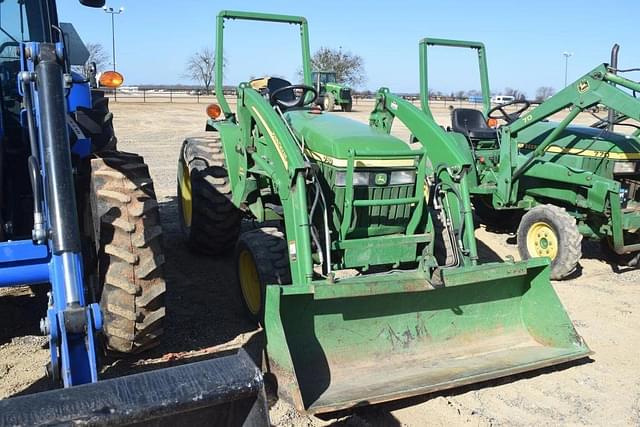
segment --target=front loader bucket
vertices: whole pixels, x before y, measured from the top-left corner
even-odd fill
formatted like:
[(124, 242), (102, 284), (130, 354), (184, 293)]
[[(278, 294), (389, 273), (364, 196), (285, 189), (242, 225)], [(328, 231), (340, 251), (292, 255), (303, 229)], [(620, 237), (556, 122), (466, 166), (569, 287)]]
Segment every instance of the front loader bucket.
[(355, 277), (335, 283), (315, 282), (307, 288), (296, 286), (268, 286), (265, 315), (269, 369), (277, 376), (279, 392), (294, 403), (299, 410), (309, 413), (328, 412), (412, 396), (513, 374), (582, 358), (590, 354), (590, 350), (577, 333), (550, 284), (548, 262), (542, 258), (515, 263), (499, 263), (453, 269), (446, 272), (443, 287), (433, 288), (419, 274), (407, 272)]
[(0, 401), (0, 426), (84, 425), (93, 426), (187, 426), (212, 425), (254, 427), (270, 426), (262, 373), (243, 349), (235, 354), (199, 362), (102, 381), (95, 383), (23, 396)]

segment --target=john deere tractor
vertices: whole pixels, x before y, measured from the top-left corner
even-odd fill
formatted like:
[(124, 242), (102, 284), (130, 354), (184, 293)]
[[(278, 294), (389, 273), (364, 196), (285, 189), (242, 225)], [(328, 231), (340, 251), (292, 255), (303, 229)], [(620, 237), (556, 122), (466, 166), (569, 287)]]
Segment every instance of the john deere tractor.
[[(419, 141), (410, 145), (386, 133), (386, 117), (378, 116), (378, 128), (327, 113), (313, 106), (318, 94), (311, 77), (307, 20), (301, 17), (244, 12), (223, 11), (217, 16), (216, 88), (223, 88), (223, 31), (226, 20), (266, 21), (300, 26), (304, 83), (296, 85), (278, 77), (240, 83), (233, 111), (220, 89), (216, 91), (219, 104), (210, 104), (205, 134), (185, 140), (178, 165), (178, 188), (182, 223), (186, 238), (194, 248), (219, 255), (234, 254), (240, 294), (249, 317), (265, 326), (267, 369), (277, 377), (278, 391), (302, 412), (317, 413), (392, 400), (494, 378), (585, 357), (590, 352), (573, 327), (550, 284), (548, 261), (542, 258), (479, 265), (467, 176), (473, 160), (445, 147), (457, 143), (438, 126), (425, 120), (421, 111), (403, 99), (388, 97), (386, 107), (405, 120)], [(438, 137), (443, 143), (438, 155), (430, 157), (428, 140)], [(248, 227), (239, 227), (245, 218)]]
[(318, 95), (314, 102), (326, 111), (333, 111), (335, 106), (339, 105), (342, 111), (348, 112), (352, 112), (352, 92), (350, 88), (344, 84), (338, 83), (336, 77), (336, 73), (331, 71), (316, 71), (312, 73), (312, 81)]
[[(601, 64), (532, 110), (528, 101), (517, 100), (491, 108), (485, 47), (482, 43), (437, 39), (425, 39), (420, 42), (420, 65), (422, 109), (427, 120), (434, 121), (429, 105), (427, 51), (429, 46), (443, 46), (475, 49), (479, 59), (482, 91), (484, 100), (483, 111), (467, 108), (457, 108), (452, 111), (448, 137), (454, 139), (458, 148), (474, 164), (468, 178), (476, 214), (488, 225), (517, 228), (518, 248), (523, 259), (544, 255), (552, 260), (551, 278), (560, 280), (574, 272), (581, 257), (581, 245), (583, 238), (600, 241), (604, 250), (620, 264), (637, 265), (640, 258), (640, 143), (640, 100), (636, 95), (640, 88), (640, 83), (622, 77), (615, 66)], [(605, 105), (610, 110), (609, 119), (600, 120), (592, 127), (571, 125), (579, 114), (599, 105)], [(633, 133), (623, 134), (613, 132), (613, 125), (625, 121)], [(549, 121), (550, 116), (565, 111), (565, 117), (559, 122)], [(611, 61), (617, 64), (617, 47)]]

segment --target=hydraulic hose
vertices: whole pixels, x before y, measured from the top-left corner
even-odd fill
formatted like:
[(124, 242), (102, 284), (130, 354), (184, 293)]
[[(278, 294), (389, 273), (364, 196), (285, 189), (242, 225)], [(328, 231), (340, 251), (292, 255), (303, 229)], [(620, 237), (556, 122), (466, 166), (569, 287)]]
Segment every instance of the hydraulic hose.
[(29, 174), (33, 195), (33, 202), (34, 206), (33, 210), (34, 224), (32, 235), (33, 240), (38, 244), (42, 244), (46, 239), (46, 233), (44, 225), (44, 218), (42, 209), (43, 201), (43, 196), (42, 183), (40, 177), (40, 165), (38, 160), (39, 150), (37, 135), (33, 110), (33, 104), (31, 88), (31, 74), (28, 72), (24, 72), (20, 75), (22, 86), (24, 107), (26, 111), (29, 142), (31, 154), (28, 159), (28, 166)]
[(43, 195), (42, 186), (40, 178), (40, 169), (39, 164), (36, 158), (32, 154), (28, 159), (28, 163), (29, 175), (33, 192), (34, 198), (34, 216), (38, 216), (42, 218), (42, 207), (41, 202), (43, 199)]

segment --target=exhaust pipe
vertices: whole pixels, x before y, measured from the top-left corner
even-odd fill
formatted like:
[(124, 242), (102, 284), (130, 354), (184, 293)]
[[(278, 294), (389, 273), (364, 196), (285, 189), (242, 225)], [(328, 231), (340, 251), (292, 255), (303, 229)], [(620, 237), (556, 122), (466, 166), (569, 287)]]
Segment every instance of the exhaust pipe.
[[(610, 65), (613, 74), (617, 74), (618, 62), (619, 46), (617, 43), (612, 46)], [(612, 132), (614, 129), (614, 125), (616, 117), (616, 111), (609, 108), (608, 113), (607, 122), (608, 122), (607, 126), (607, 130)]]

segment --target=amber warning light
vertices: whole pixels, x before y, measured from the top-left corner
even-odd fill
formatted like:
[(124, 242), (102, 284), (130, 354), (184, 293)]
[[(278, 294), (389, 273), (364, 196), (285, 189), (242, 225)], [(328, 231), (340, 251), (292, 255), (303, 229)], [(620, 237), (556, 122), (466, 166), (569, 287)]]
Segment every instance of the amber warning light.
[(102, 73), (99, 79), (100, 86), (104, 87), (113, 88), (117, 88), (119, 87), (124, 83), (124, 76), (116, 71), (107, 71)]
[(221, 109), (219, 105), (214, 103), (207, 105), (206, 111), (207, 115), (212, 119), (217, 119), (221, 114)]

